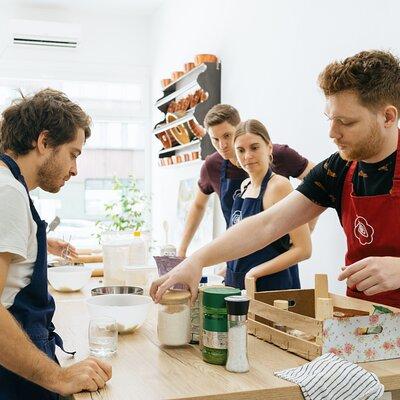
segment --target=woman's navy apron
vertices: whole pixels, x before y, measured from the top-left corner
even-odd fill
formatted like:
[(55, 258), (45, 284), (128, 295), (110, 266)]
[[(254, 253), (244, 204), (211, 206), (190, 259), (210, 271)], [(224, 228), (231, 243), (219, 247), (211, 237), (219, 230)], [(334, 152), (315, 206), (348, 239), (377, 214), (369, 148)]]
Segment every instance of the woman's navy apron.
[[(14, 176), (25, 188), (28, 195), (32, 216), (37, 226), (37, 232), (36, 236), (38, 248), (37, 257), (33, 269), (31, 282), (16, 295), (13, 305), (8, 310), (18, 322), (36, 346), (54, 361), (58, 362), (55, 353), (55, 345), (63, 349), (61, 337), (54, 332), (54, 326), (51, 321), (55, 310), (55, 301), (48, 292), (47, 273), (47, 255), (46, 222), (41, 220), (30, 197), (27, 186), (18, 166), (12, 158), (4, 154), (0, 154), (0, 160), (6, 164)], [(0, 366), (0, 400), (54, 400), (59, 399), (59, 395), (51, 392), (23, 378)]]
[[(254, 267), (273, 259), (286, 251), (290, 248), (290, 235), (286, 235), (260, 250), (247, 256), (228, 262), (225, 283), (226, 285), (241, 289), (244, 289), (244, 281), (246, 273)], [(263, 198), (267, 185), (272, 174), (271, 168), (269, 169), (262, 182), (259, 194), (257, 198), (242, 198), (249, 184), (245, 187), (241, 195), (235, 197), (232, 209), (229, 227), (234, 225), (243, 219), (257, 214), (263, 211)], [(256, 282), (256, 290), (261, 291), (299, 289), (300, 283), (298, 269), (298, 265), (296, 264), (285, 270), (259, 278)], [(240, 242), (236, 244), (240, 247)]]
[(240, 189), (243, 179), (233, 179), (227, 178), (227, 170), (229, 161), (224, 159), (222, 165), (220, 176), (220, 201), (221, 207), (226, 223), (227, 229), (229, 226), (232, 208), (234, 201), (235, 197), (240, 194)]

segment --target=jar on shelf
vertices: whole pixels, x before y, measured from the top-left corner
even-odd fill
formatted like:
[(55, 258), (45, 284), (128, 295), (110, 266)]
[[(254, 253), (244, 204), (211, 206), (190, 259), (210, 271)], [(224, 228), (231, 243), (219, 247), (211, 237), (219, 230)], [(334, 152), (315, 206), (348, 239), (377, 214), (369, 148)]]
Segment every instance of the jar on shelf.
[(202, 290), (203, 318), (202, 350), (203, 360), (212, 364), (225, 365), (227, 358), (228, 331), (227, 310), (225, 299), (226, 296), (240, 295), (241, 293), (240, 289), (228, 287), (207, 287)]
[(188, 344), (191, 338), (190, 329), (190, 292), (186, 290), (170, 290), (165, 292), (159, 303), (158, 310), (158, 321), (157, 326), (158, 338), (161, 345), (168, 346), (182, 346)]

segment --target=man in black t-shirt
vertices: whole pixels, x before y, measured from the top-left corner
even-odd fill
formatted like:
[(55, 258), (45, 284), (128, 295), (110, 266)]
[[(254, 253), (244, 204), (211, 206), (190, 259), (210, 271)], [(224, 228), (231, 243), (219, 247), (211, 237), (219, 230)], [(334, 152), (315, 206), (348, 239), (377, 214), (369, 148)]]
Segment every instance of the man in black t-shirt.
[(377, 51), (364, 51), (342, 61), (336, 61), (328, 65), (319, 77), (319, 84), (326, 97), (326, 115), (331, 122), (330, 135), (340, 150), (316, 166), (294, 192), (273, 207), (236, 225), (219, 238), (196, 252), (168, 274), (154, 282), (150, 293), (157, 302), (163, 292), (177, 282), (188, 284), (194, 297), (197, 291), (197, 285), (202, 268), (227, 260), (239, 258), (258, 250), (290, 231), (318, 216), (328, 207), (334, 207), (337, 211), (347, 239), (346, 265), (339, 276), (340, 280), (347, 279), (348, 295), (384, 304), (400, 307), (400, 161), (398, 124), (400, 105), (400, 60), (389, 52)]

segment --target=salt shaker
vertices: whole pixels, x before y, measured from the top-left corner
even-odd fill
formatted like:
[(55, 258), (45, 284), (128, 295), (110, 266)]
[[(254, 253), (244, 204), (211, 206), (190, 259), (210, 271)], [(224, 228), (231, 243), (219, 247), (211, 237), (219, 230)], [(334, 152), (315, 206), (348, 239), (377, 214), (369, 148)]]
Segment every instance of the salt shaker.
[(228, 320), (228, 356), (226, 366), (227, 371), (242, 373), (249, 371), (249, 364), (247, 354), (247, 316), (249, 305), (249, 299), (244, 296), (229, 296), (225, 298), (227, 306)]

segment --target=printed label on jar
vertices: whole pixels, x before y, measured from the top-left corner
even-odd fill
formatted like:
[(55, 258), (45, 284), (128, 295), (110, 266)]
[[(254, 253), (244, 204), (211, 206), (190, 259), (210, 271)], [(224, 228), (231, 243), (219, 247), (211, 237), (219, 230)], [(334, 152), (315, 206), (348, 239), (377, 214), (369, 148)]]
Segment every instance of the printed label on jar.
[(210, 348), (219, 349), (227, 349), (227, 346), (228, 336), (227, 332), (215, 332), (204, 330), (203, 331), (203, 346)]

